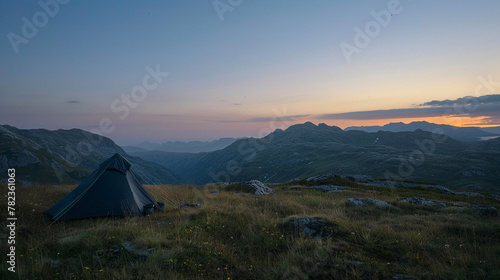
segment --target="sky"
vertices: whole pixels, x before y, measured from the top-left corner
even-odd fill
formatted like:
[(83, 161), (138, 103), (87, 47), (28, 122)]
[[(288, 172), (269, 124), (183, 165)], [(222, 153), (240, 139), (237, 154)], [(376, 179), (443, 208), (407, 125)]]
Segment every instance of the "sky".
[(382, 125), (392, 122), (426, 121), (459, 126), (500, 126), (500, 30), (500, 1), (418, 1), (404, 0), (339, 1), (231, 0), (187, 1), (103, 1), (51, 0), (29, 1), (5, 0), (0, 2), (0, 99), (0, 123), (23, 128), (67, 129), (78, 128), (102, 134), (123, 145), (136, 144), (145, 141), (155, 142), (199, 140), (211, 140), (223, 137), (260, 137), (276, 129), (307, 121), (339, 126)]

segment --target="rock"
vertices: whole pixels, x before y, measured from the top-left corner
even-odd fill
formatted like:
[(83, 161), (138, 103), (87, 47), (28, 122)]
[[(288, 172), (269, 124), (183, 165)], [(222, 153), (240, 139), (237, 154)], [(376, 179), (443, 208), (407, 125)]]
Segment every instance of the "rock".
[(373, 181), (373, 177), (367, 175), (353, 174), (348, 174), (346, 175), (341, 175), (341, 178), (349, 179), (349, 180), (360, 183), (364, 183)]
[(385, 187), (396, 188), (410, 188), (418, 186), (415, 184), (403, 182), (395, 181), (386, 180), (388, 181), (375, 181), (367, 183), (365, 183), (366, 185), (373, 186)]
[(133, 241), (125, 241), (118, 245), (111, 245), (108, 250), (104, 252), (102, 251), (97, 253), (97, 258), (105, 257), (111, 259), (115, 259), (119, 258), (125, 254), (129, 254), (134, 260), (146, 260), (152, 253), (155, 250), (151, 248), (146, 249), (142, 248), (138, 248)]
[(321, 181), (327, 180), (332, 178), (336, 175), (332, 173), (329, 174), (321, 175), (310, 177), (305, 180), (308, 182), (313, 182), (315, 183)]
[(411, 198), (404, 199), (399, 202), (405, 202), (417, 205), (422, 205), (440, 207), (446, 207), (446, 205), (445, 203), (441, 203), (435, 202), (431, 200), (425, 198), (419, 197), (409, 197)]
[(187, 208), (185, 207), (192, 208), (201, 208), (202, 206), (202, 204), (198, 203), (183, 203), (179, 204), (179, 206), (180, 210), (182, 208)]
[(294, 185), (289, 187), (288, 186), (288, 190), (300, 191), (301, 190), (309, 189), (309, 188), (304, 186), (298, 185)]
[(135, 242), (129, 241), (125, 241), (121, 243), (121, 244), (124, 250), (133, 255), (137, 258), (143, 258), (141, 259), (147, 258), (150, 256), (152, 249), (146, 250), (148, 249), (137, 248), (134, 243)]
[(472, 209), (473, 209), (474, 213), (475, 213), (481, 216), (488, 217), (493, 216), (497, 216), (498, 214), (498, 210), (494, 207), (490, 205), (482, 204), (471, 204), (467, 206)]
[(303, 235), (306, 237), (311, 237), (315, 239), (322, 239), (324, 240), (332, 237), (339, 232), (337, 225), (322, 218), (310, 217), (296, 217), (286, 220), (281, 226), (283, 230), (291, 232), (296, 235)]
[(332, 185), (320, 185), (316, 186), (313, 186), (309, 188), (321, 190), (324, 192), (340, 192), (347, 187)]
[(438, 192), (448, 194), (455, 195), (455, 193), (449, 189), (440, 185), (425, 185), (421, 187), (428, 189)]
[(257, 180), (250, 180), (252, 181), (242, 183), (242, 185), (250, 187), (254, 189), (255, 189), (254, 195), (266, 195), (275, 194), (274, 190), (265, 185), (261, 182)]
[(469, 192), (456, 192), (455, 194), (460, 196), (475, 197), (483, 197), (485, 196), (479, 193)]
[(46, 261), (45, 259), (45, 263), (46, 263), (52, 267), (54, 269), (58, 269), (60, 268), (62, 264), (60, 260), (51, 259), (47, 259)]
[(368, 198), (348, 198), (346, 202), (347, 206), (360, 206), (362, 207), (374, 205), (376, 206), (387, 207), (391, 207), (391, 205), (385, 201)]

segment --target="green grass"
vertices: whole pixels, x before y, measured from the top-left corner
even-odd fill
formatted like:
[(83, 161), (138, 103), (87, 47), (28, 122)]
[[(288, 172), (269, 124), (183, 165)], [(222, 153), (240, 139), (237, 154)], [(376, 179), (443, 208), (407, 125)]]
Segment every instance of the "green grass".
[[(249, 194), (240, 185), (203, 187), (181, 186), (147, 186), (148, 191), (158, 200), (166, 203), (165, 211), (142, 217), (89, 219), (51, 224), (50, 218), (41, 214), (75, 187), (71, 186), (54, 187), (50, 186), (16, 187), (18, 226), (16, 230), (17, 273), (6, 271), (7, 232), (2, 230), (1, 279), (389, 279), (398, 273), (422, 279), (500, 279), (500, 217), (485, 218), (458, 207), (442, 208), (423, 207), (397, 202), (410, 196), (420, 196), (448, 204), (454, 202), (464, 205), (471, 203), (489, 204), (499, 209), (500, 201), (488, 196), (484, 198), (453, 196), (422, 189), (396, 189), (364, 186), (336, 177), (330, 183), (348, 186), (349, 192), (329, 193), (306, 188), (306, 181), (273, 186), (278, 195), (259, 197)], [(295, 234), (281, 225), (291, 217), (320, 217), (335, 224), (339, 231), (331, 239), (319, 240)], [(391, 208), (370, 207), (366, 208), (346, 207), (345, 202), (348, 197), (369, 197), (384, 200), (396, 206)], [(121, 249), (123, 241), (132, 241), (135, 247), (152, 252), (148, 258), (137, 257)], [(178, 203), (204, 203), (202, 208), (178, 209)], [(6, 199), (1, 199), (0, 207), (6, 210)], [(51, 265), (49, 260), (60, 260), (60, 265)], [(122, 253), (113, 253), (113, 248), (118, 248)]]

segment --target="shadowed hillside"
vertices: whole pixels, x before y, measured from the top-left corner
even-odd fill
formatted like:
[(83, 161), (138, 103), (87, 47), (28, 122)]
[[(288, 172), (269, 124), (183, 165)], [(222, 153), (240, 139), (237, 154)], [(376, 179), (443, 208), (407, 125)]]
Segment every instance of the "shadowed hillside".
[(63, 129), (53, 131), (42, 129), (18, 129), (12, 126), (2, 125), (0, 129), (0, 165), (3, 169), (14, 168), (18, 171), (19, 179), (26, 184), (37, 183), (77, 183), (87, 176), (104, 160), (116, 153), (120, 153), (132, 163), (132, 170), (143, 183), (156, 184), (175, 183), (176, 179), (172, 172), (165, 167), (127, 154), (110, 139), (80, 129), (62, 130)]

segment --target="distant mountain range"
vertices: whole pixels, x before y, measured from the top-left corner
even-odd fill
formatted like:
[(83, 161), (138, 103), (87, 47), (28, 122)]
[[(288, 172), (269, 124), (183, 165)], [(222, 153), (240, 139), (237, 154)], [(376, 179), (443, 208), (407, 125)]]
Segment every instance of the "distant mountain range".
[(419, 129), (430, 132), (439, 131), (444, 134), (457, 140), (468, 142), (481, 140), (484, 137), (500, 136), (500, 127), (492, 128), (466, 127), (458, 127), (447, 125), (440, 125), (423, 121), (418, 122), (413, 122), (406, 124), (401, 122), (397, 123), (392, 123), (382, 126), (357, 126), (347, 127), (345, 131), (355, 130), (359, 130), (367, 132), (387, 131), (394, 132), (413, 131)]
[(25, 184), (36, 183), (50, 183), (71, 184), (78, 183), (92, 172), (103, 161), (115, 153), (119, 153), (131, 162), (133, 171), (142, 183), (149, 184), (167, 184), (176, 183), (177, 179), (169, 169), (164, 166), (135, 157), (129, 155), (109, 138), (103, 137), (78, 129), (52, 131), (44, 129), (20, 129), (6, 125), (0, 125), (0, 166), (2, 171), (8, 168), (16, 168), (16, 179)]
[(105, 159), (118, 151), (133, 164), (132, 168), (142, 182), (148, 184), (204, 184), (212, 182), (240, 182), (254, 179), (271, 183), (331, 173), (344, 175), (349, 174), (369, 175), (375, 178), (434, 182), (455, 190), (462, 189), (500, 193), (500, 138), (483, 141), (466, 142), (420, 129), (412, 131), (393, 132), (387, 131), (368, 132), (357, 130), (345, 130), (324, 124), (315, 125), (309, 122), (302, 124), (294, 125), (285, 130), (277, 129), (266, 137), (239, 139), (225, 148), (210, 152), (192, 153), (138, 150), (127, 153), (110, 139), (77, 129), (51, 131), (43, 129), (19, 129), (6, 125), (0, 126), (0, 166), (3, 170), (14, 167), (17, 171), (16, 179), (22, 182), (75, 184), (80, 182)]
[(270, 183), (287, 181), (296, 178), (301, 178), (329, 173), (344, 174), (364, 174), (379, 178), (435, 182), (453, 189), (470, 189), (497, 192), (500, 179), (500, 138), (485, 141), (465, 142), (419, 129), (414, 131), (398, 132), (379, 131), (370, 133), (357, 130), (344, 131), (338, 127), (321, 124), (317, 126), (309, 122), (304, 124), (293, 125), (284, 131), (279, 129), (265, 137), (259, 139), (251, 138), (239, 140), (224, 149), (212, 152), (195, 154), (152, 151), (132, 153), (138, 157), (164, 165), (173, 171), (183, 183), (203, 184), (211, 182), (244, 181), (255, 179)]
[(221, 138), (219, 139), (205, 142), (201, 141), (196, 141), (184, 142), (178, 141), (172, 142), (168, 142), (160, 144), (158, 143), (144, 142), (136, 146), (123, 146), (123, 149), (127, 152), (137, 152), (152, 151), (154, 150), (167, 152), (188, 153), (192, 153), (209, 152), (218, 150), (223, 149), (233, 143), (239, 139), (233, 138)]

